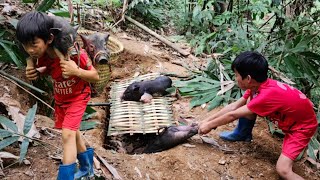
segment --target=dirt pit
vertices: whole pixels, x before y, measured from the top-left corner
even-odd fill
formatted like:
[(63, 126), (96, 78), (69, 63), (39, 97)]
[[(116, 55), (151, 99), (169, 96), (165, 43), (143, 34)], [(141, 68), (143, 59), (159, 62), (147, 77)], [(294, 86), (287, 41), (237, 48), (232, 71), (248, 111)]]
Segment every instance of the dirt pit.
[(107, 137), (106, 139), (105, 148), (108, 150), (113, 150), (117, 152), (118, 153), (123, 153), (132, 155), (137, 154), (142, 154), (148, 145), (148, 144), (152, 143), (155, 138), (156, 140), (157, 135), (155, 134), (145, 134), (147, 135), (141, 134), (134, 134), (132, 135), (122, 135)]
[[(208, 137), (215, 139), (220, 146), (231, 149), (232, 153), (224, 151), (216, 147), (203, 143), (198, 134), (194, 136), (185, 143), (168, 150), (152, 154), (141, 154), (145, 145), (152, 137), (143, 135), (127, 135), (106, 137), (109, 111), (107, 107), (94, 107), (98, 112), (95, 118), (101, 121), (101, 125), (94, 129), (83, 132), (87, 144), (95, 148), (97, 160), (103, 159), (116, 170), (122, 179), (152, 179), (156, 180), (175, 179), (199, 180), (206, 179), (264, 179), (268, 180), (279, 179), (274, 167), (281, 152), (282, 138), (271, 136), (266, 121), (260, 118), (257, 121), (253, 131), (253, 141), (249, 143), (243, 142), (225, 142), (219, 138), (219, 133), (226, 130), (232, 130), (237, 122), (217, 128), (209, 133)], [(188, 75), (188, 71), (182, 67), (171, 62), (179, 60), (186, 62), (191, 60), (173, 55), (171, 51), (167, 51), (163, 46), (153, 46), (150, 42), (137, 41), (134, 37), (123, 39), (119, 34), (119, 39), (123, 42), (125, 49), (118, 61), (112, 63), (112, 72), (110, 82), (119, 80), (134, 76), (136, 74), (145, 74), (155, 72), (175, 73), (181, 75)], [(14, 180), (18, 179), (25, 180), (50, 180), (56, 179), (57, 171), (61, 156), (61, 134), (57, 131), (42, 131), (40, 140), (45, 143), (32, 142), (29, 148), (26, 158), (31, 164), (18, 164), (11, 160), (5, 162), (1, 179)], [(190, 110), (189, 105), (190, 99), (182, 98), (175, 101), (172, 107), (175, 120), (186, 120), (192, 122), (199, 122), (211, 113), (215, 113), (219, 108), (208, 112), (205, 108), (197, 107)], [(28, 110), (35, 102), (34, 98), (10, 82), (0, 77), (0, 83), (6, 88), (0, 88), (0, 96), (9, 96), (21, 102), (23, 111)], [(294, 164), (294, 171), (306, 179), (320, 179), (320, 172), (309, 165), (304, 158)], [(100, 168), (96, 174), (107, 179), (116, 179), (100, 161)], [(36, 121), (37, 128), (52, 127), (53, 122), (43, 117)], [(7, 147), (3, 150), (19, 156), (19, 145)], [(92, 99), (91, 102), (108, 102), (108, 97), (107, 93)], [(8, 70), (23, 79), (25, 71)], [(105, 91), (109, 91), (109, 83)]]

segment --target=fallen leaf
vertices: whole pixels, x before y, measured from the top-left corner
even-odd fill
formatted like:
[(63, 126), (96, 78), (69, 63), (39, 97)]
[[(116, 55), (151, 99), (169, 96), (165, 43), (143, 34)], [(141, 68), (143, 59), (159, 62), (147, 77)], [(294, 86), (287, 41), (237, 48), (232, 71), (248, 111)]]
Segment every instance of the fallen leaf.
[(23, 163), (26, 165), (30, 165), (31, 163), (29, 160), (25, 159), (24, 158)]
[(149, 180), (150, 180), (149, 174), (147, 172), (146, 174), (146, 179)]
[[(25, 120), (26, 116), (24, 115), (26, 114), (21, 111), (21, 104), (17, 101), (11, 98), (3, 97), (0, 98), (0, 103), (2, 103), (5, 107), (8, 112), (8, 114), (16, 125), (17, 125), (18, 129), (18, 131), (20, 134), (24, 134), (23, 131)], [(33, 122), (31, 129), (26, 135), (27, 137), (34, 138), (40, 138), (40, 134)], [(21, 137), (20, 136), (19, 141), (23, 141), (23, 137)]]
[(203, 141), (204, 142), (208, 144), (210, 144), (214, 146), (220, 147), (220, 146), (215, 139), (203, 136), (200, 137)]
[(144, 48), (144, 54), (147, 54), (145, 55), (149, 54), (150, 50), (150, 47), (147, 45), (145, 45)]
[(100, 162), (96, 159), (96, 157), (93, 158), (94, 162), (94, 167), (98, 170), (102, 169), (101, 168)]
[(13, 6), (12, 6), (7, 3), (5, 3), (3, 9), (2, 8), (2, 13), (6, 14), (11, 12), (12, 10), (13, 12)]
[(30, 170), (27, 171), (23, 173), (30, 177), (33, 177), (34, 175), (34, 173)]
[(122, 179), (115, 168), (108, 163), (105, 159), (100, 156), (98, 156), (98, 157), (107, 168), (113, 176), (115, 179), (120, 180)]
[(234, 151), (233, 150), (228, 148), (229, 147), (224, 147), (218, 144), (218, 143), (215, 139), (203, 136), (200, 136), (200, 137), (204, 143), (206, 143), (212, 145), (214, 147), (216, 147), (223, 151), (225, 152), (223, 153), (230, 154), (234, 153)]
[(221, 56), (223, 56), (223, 54), (219, 53), (214, 53), (213, 52), (212, 57), (216, 59), (220, 57)]
[(1, 158), (8, 159), (19, 159), (19, 156), (16, 156), (8, 152), (0, 152), (0, 160)]
[(244, 165), (248, 164), (248, 160), (247, 159), (243, 159), (241, 162), (242, 165)]
[(225, 165), (226, 163), (226, 161), (223, 156), (219, 161), (218, 163), (221, 165)]
[(140, 74), (140, 72), (135, 72), (135, 75), (134, 73), (133, 78), (135, 78), (139, 76)]
[(134, 168), (137, 173), (138, 174), (141, 179), (142, 177), (142, 175), (140, 170), (136, 167)]
[(10, 90), (8, 86), (3, 86), (9, 93), (10, 91)]
[(119, 37), (122, 39), (133, 40), (133, 38), (128, 36), (126, 33), (123, 33), (123, 35)]
[(193, 145), (190, 144), (186, 143), (184, 143), (186, 144), (182, 144), (182, 146), (190, 148), (195, 148), (197, 146)]

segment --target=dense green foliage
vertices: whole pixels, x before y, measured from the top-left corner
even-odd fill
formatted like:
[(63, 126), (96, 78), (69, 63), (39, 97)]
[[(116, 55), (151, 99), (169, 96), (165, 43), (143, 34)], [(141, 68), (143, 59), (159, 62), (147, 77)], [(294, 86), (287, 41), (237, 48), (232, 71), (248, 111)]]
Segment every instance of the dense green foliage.
[[(220, 71), (216, 64), (221, 62), (226, 69), (225, 71), (231, 78), (233, 73), (228, 69), (231, 61), (241, 52), (249, 50), (255, 50), (261, 52), (268, 58), (270, 65), (274, 67), (296, 83), (296, 87), (300, 89), (310, 97), (317, 106), (319, 102), (317, 91), (310, 91), (319, 87), (320, 64), (318, 60), (320, 59), (318, 47), (319, 43), (318, 11), (315, 6), (305, 6), (301, 9), (301, 4), (290, 4), (289, 0), (286, 4), (281, 4), (277, 5), (268, 0), (262, 1), (250, 1), (250, 4), (245, 1), (236, 1), (233, 7), (221, 13), (213, 10), (211, 5), (217, 1), (207, 1), (206, 5), (201, 1), (190, 10), (187, 21), (191, 28), (185, 32), (186, 36), (194, 47), (196, 55), (206, 54), (221, 53), (222, 57), (218, 59), (213, 59), (209, 60), (208, 70), (203, 73), (203, 76), (215, 79), (220, 79)], [(294, 9), (296, 14), (287, 15), (285, 6)], [(298, 5), (300, 12), (296, 9)], [(187, 23), (179, 23), (182, 25)], [(224, 80), (228, 80), (226, 76)]]
[[(6, 21), (3, 16), (3, 18), (0, 22), (0, 55), (1, 59), (0, 61), (10, 63), (16, 64), (19, 68), (23, 67), (25, 54), (22, 53), (18, 44), (14, 41), (15, 37), (15, 33), (13, 30), (16, 26), (17, 20), (13, 19), (11, 19), (8, 21)], [(0, 14), (0, 18), (1, 20), (1, 16)]]

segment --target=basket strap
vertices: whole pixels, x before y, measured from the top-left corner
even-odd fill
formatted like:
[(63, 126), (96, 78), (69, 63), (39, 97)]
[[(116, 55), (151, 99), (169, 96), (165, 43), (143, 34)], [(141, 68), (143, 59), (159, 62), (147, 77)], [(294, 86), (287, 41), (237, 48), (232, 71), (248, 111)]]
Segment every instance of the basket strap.
[[(79, 69), (80, 65), (80, 46), (78, 42), (76, 42), (72, 45), (74, 46), (69, 47), (68, 50), (68, 55), (70, 58), (72, 54), (73, 56), (72, 51), (72, 49), (76, 49), (75, 50), (77, 54), (78, 63), (77, 64)], [(68, 60), (67, 58), (66, 60)]]
[(74, 45), (75, 50), (76, 49), (78, 60), (78, 67), (80, 67), (80, 46), (78, 42), (75, 42)]

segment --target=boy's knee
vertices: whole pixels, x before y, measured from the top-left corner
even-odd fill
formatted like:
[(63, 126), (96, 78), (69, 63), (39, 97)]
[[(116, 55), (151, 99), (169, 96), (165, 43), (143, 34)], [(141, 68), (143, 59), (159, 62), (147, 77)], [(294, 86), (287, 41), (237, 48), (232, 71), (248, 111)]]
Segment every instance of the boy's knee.
[(277, 162), (276, 169), (277, 173), (283, 178), (287, 177), (290, 173), (292, 170), (286, 167), (285, 167), (282, 165), (278, 163)]
[(65, 144), (65, 142), (74, 141), (76, 140), (76, 131), (71, 130), (67, 129), (63, 129), (62, 132), (62, 140)]
[(287, 179), (289, 178), (287, 177), (291, 177), (293, 173), (292, 169), (293, 161), (289, 158), (283, 154), (281, 154), (277, 162), (276, 166), (276, 170), (277, 172), (282, 178)]

